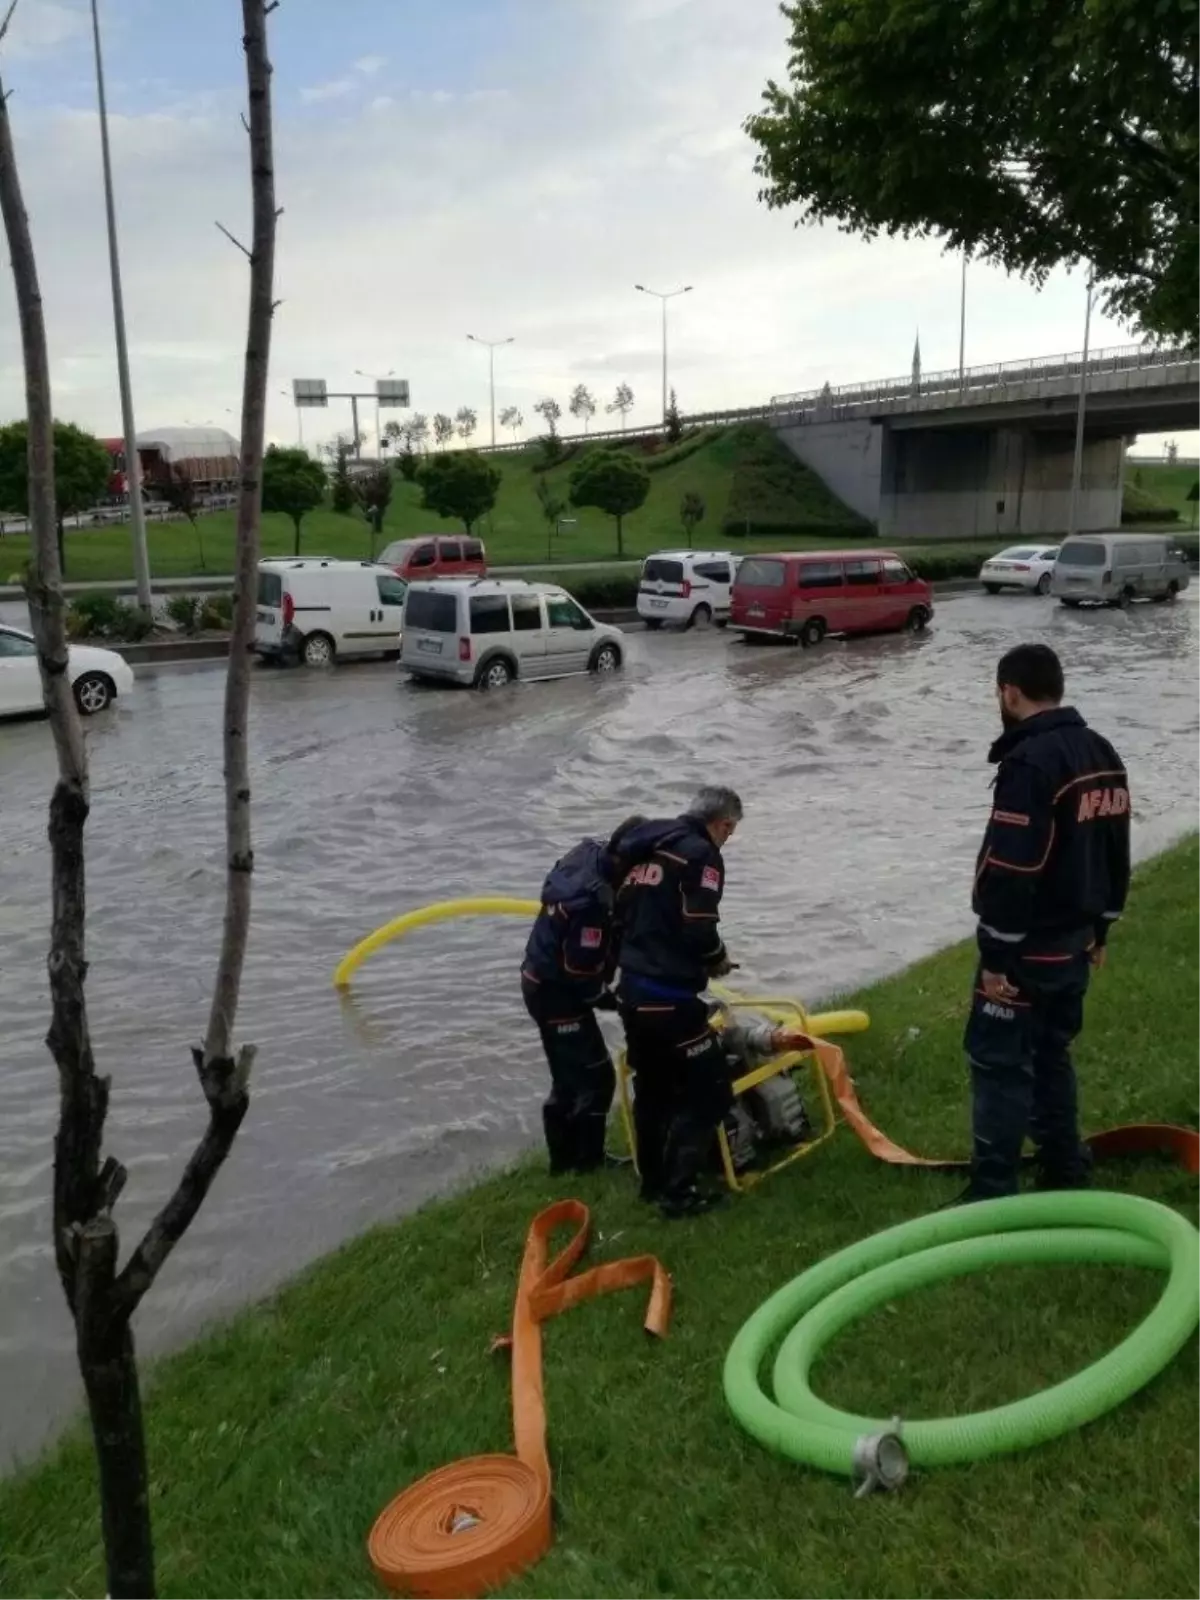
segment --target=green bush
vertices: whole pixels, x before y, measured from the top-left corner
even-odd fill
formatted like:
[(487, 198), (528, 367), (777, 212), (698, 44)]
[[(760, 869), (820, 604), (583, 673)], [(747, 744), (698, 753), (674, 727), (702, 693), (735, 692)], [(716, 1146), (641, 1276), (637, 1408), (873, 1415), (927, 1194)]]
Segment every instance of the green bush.
[(1132, 481), (1126, 481), (1123, 492), (1122, 524), (1167, 523), (1179, 521), (1179, 508), (1164, 504), (1154, 492), (1142, 486), (1142, 478), (1140, 469), (1134, 473)]
[(232, 626), (233, 604), (233, 593), (219, 593), (205, 596), (200, 618), (200, 628), (210, 630), (227, 630)]
[(154, 624), (134, 606), (109, 593), (94, 593), (77, 596), (68, 607), (66, 622), (68, 636), (75, 640), (94, 638), (123, 642), (136, 642), (147, 637)]
[(640, 572), (631, 570), (628, 574), (597, 575), (593, 577), (581, 575), (562, 585), (587, 609), (615, 609), (631, 607), (636, 604)]
[(201, 625), (200, 621), (202, 606), (201, 598), (195, 594), (181, 593), (170, 597), (165, 608), (168, 617), (180, 631), (189, 636), (194, 635)]
[(654, 473), (688, 458), (720, 437), (724, 430), (720, 429), (697, 430), (685, 436), (676, 445), (647, 455), (643, 463), (649, 472)]

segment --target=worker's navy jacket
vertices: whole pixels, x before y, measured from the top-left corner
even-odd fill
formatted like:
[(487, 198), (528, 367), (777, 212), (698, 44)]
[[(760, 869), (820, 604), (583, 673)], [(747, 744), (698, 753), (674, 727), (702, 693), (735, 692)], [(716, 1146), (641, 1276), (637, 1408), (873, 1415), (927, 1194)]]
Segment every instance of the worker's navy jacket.
[(1064, 707), (1035, 714), (1001, 736), (988, 755), (999, 766), (993, 788), (993, 807), (977, 863), (972, 907), (979, 918), (978, 941), (983, 969), (1013, 975), (1022, 960), (1055, 959), (1105, 942), (1110, 927), (1124, 909), (1130, 874), (1130, 798), (1126, 770), (1111, 744), (1088, 727), (1077, 711)]
[(615, 968), (614, 913), (615, 890), (607, 875), (609, 858), (603, 843), (585, 838), (557, 863), (546, 878), (541, 893), (541, 907), (528, 940), (522, 972), (525, 981), (563, 989), (582, 1004), (595, 1004)]
[(692, 997), (705, 990), (713, 968), (726, 957), (719, 929), (719, 908), (724, 885), (723, 857), (701, 821), (687, 816), (674, 821), (647, 821), (622, 839), (622, 853), (634, 864), (628, 868), (618, 893), (617, 914), (621, 925), (619, 959), (623, 994), (635, 1001), (658, 998), (669, 1000)]

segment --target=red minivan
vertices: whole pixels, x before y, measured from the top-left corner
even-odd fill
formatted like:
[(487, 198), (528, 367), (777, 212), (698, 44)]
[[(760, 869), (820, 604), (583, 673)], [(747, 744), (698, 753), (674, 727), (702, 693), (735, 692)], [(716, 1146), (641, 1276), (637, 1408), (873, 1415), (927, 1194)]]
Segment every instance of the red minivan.
[(429, 535), (392, 542), (376, 557), (377, 563), (392, 567), (396, 574), (406, 580), (461, 577), (474, 578), (486, 576), (487, 571), (485, 547), (480, 539), (464, 536)]
[(732, 593), (730, 625), (745, 636), (775, 636), (797, 640), (805, 646), (817, 645), (827, 633), (850, 634), (923, 629), (933, 616), (931, 585), (916, 577), (897, 554), (884, 550), (841, 551), (769, 554), (745, 558), (738, 569)]

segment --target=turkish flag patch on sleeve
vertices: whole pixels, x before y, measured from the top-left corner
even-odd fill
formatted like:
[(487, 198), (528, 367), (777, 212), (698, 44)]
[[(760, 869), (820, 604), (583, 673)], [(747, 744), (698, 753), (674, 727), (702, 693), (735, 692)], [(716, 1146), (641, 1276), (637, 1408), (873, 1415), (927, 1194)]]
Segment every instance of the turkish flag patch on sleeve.
[(602, 942), (602, 932), (601, 928), (586, 927), (581, 930), (581, 946), (586, 949), (600, 949)]
[(701, 889), (714, 892), (719, 891), (721, 883), (719, 870), (710, 866), (703, 869), (701, 880)]

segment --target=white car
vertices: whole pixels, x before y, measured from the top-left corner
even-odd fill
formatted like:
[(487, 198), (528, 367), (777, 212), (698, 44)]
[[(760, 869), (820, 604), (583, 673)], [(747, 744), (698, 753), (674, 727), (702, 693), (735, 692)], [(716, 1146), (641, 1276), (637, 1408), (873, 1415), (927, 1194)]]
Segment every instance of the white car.
[(988, 594), (997, 594), (1001, 588), (1010, 587), (1033, 591), (1042, 596), (1050, 593), (1051, 577), (1059, 549), (1057, 545), (1048, 546), (1031, 544), (1008, 548), (983, 563), (979, 575), (980, 581)]
[(739, 560), (727, 551), (666, 550), (651, 555), (644, 562), (638, 590), (637, 611), (647, 628), (653, 630), (668, 624), (685, 627), (714, 622), (723, 628), (729, 620), (732, 588)]
[[(68, 675), (79, 711), (86, 716), (105, 710), (117, 697), (131, 693), (134, 685), (133, 672), (122, 656), (113, 651), (92, 646), (70, 645), (68, 653)], [(28, 632), (0, 624), (0, 716), (27, 714), (43, 710), (44, 702), (35, 642)]]

